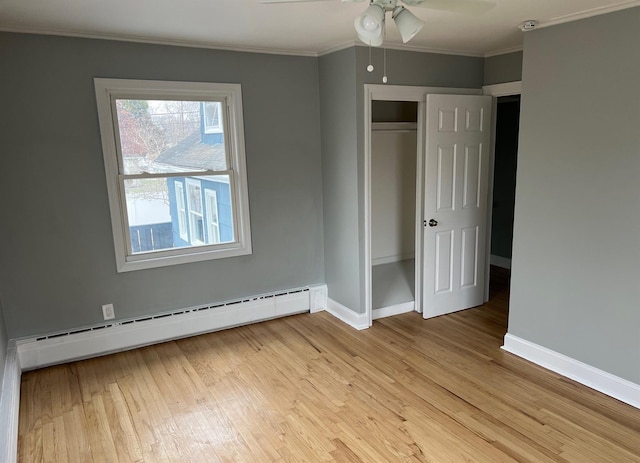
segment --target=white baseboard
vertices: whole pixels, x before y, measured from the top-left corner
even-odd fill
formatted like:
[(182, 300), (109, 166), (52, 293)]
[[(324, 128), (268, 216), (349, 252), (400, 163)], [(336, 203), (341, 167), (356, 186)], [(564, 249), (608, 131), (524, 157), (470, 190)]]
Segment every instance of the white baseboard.
[(374, 320), (387, 317), (401, 314), (414, 311), (415, 309), (415, 304), (414, 300), (409, 302), (403, 303), (376, 309), (373, 310), (372, 317)]
[(491, 254), (493, 255), (490, 255), (490, 263), (491, 265), (507, 269), (511, 269), (511, 259), (500, 256), (495, 255)]
[(343, 305), (329, 298), (328, 297), (326, 311), (328, 312), (340, 320), (358, 330), (366, 329), (370, 327), (367, 315), (364, 313), (360, 314), (355, 312)]
[(17, 459), (18, 427), (20, 396), (20, 392), (21, 370), (14, 341), (10, 341), (6, 355), (4, 373), (2, 380), (2, 390), (0, 400), (0, 461), (7, 463), (15, 463)]
[(510, 334), (506, 334), (502, 348), (508, 352), (523, 358), (607, 395), (640, 409), (640, 385), (631, 382), (546, 348)]
[(107, 354), (223, 329), (298, 313), (309, 312), (311, 291), (307, 288), (298, 289), (263, 295), (225, 303), (193, 308), (100, 326), (68, 333), (57, 334), (38, 338), (17, 340), (18, 359), (23, 371)]
[(327, 285), (315, 285), (309, 287), (310, 293), (309, 292), (310, 310), (311, 313), (315, 313), (321, 311), (326, 310), (327, 307), (328, 289)]

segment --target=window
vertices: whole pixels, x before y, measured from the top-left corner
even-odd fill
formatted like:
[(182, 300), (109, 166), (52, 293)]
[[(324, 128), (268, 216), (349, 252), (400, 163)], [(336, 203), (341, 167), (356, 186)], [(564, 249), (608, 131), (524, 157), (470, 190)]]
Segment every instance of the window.
[(220, 116), (222, 109), (220, 102), (215, 102), (209, 101), (204, 103), (204, 130), (206, 134), (219, 133), (223, 131)]
[(249, 213), (245, 163), (241, 92), (240, 85), (107, 79), (95, 79), (96, 94), (118, 271), (128, 271), (247, 254), (251, 254)]
[(205, 189), (207, 224), (208, 242), (212, 244), (219, 243), (220, 241), (220, 226), (218, 218), (218, 210), (217, 193), (215, 190)]
[(182, 182), (176, 182), (175, 185), (176, 203), (177, 207), (179, 235), (182, 240), (187, 241), (188, 239), (185, 204), (184, 195), (184, 188)]
[(195, 245), (204, 244), (204, 219), (202, 207), (202, 189), (199, 181), (190, 179), (187, 179), (187, 198), (189, 213), (189, 225), (191, 233), (191, 243)]

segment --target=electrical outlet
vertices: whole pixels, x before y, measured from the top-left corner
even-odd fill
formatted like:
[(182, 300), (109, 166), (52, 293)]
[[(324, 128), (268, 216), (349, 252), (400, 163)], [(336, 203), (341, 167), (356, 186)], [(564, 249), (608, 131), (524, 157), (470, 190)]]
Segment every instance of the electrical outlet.
[(104, 304), (106, 305), (102, 305), (102, 309), (104, 320), (110, 320), (115, 318), (115, 312), (113, 304)]

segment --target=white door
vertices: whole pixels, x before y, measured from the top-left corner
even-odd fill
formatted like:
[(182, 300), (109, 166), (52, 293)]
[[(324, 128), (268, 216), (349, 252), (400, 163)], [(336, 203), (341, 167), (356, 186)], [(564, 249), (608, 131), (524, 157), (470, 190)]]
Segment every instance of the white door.
[(428, 318), (483, 304), (486, 254), (487, 205), (490, 137), (491, 96), (444, 95), (427, 95), (425, 186), (424, 211), (424, 270), (423, 317)]

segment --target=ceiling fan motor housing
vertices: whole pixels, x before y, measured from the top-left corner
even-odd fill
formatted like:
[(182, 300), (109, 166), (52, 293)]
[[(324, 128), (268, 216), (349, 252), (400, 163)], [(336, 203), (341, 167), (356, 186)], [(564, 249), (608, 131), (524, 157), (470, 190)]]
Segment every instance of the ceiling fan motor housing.
[(378, 5), (384, 9), (386, 11), (392, 11), (396, 8), (397, 4), (397, 0), (372, 0), (371, 4), (375, 4)]

